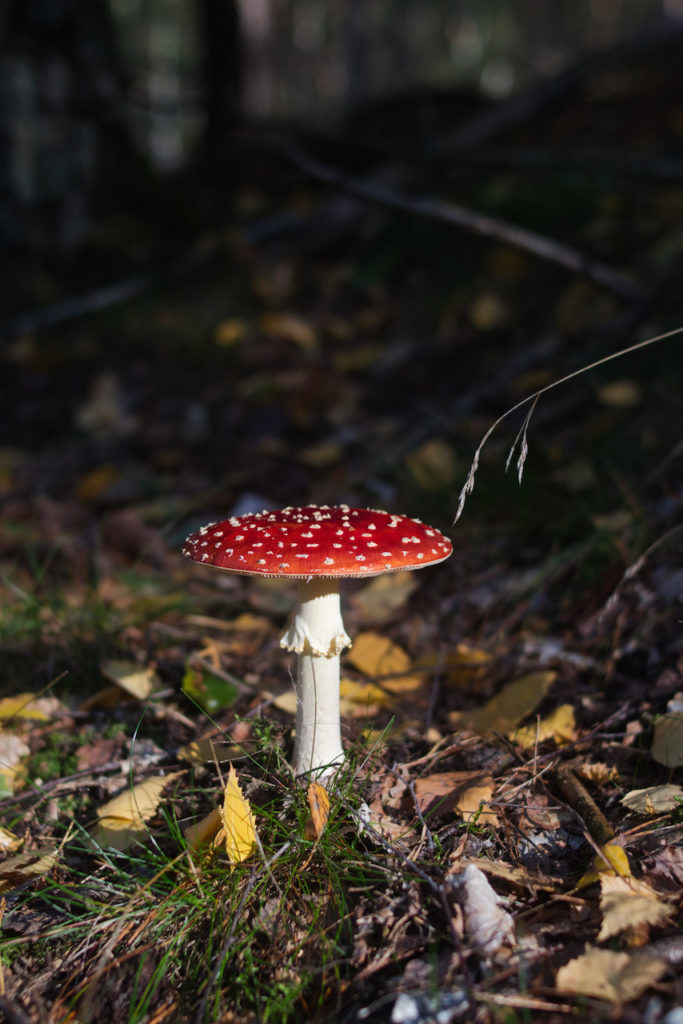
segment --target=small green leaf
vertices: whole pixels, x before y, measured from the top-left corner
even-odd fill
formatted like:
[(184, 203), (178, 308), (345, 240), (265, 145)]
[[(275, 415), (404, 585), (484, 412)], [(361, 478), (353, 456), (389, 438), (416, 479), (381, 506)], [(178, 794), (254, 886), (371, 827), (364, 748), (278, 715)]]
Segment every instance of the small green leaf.
[(223, 708), (231, 706), (237, 698), (239, 691), (235, 685), (210, 673), (200, 673), (194, 668), (188, 667), (184, 675), (182, 686), (183, 691), (209, 713), (214, 713)]

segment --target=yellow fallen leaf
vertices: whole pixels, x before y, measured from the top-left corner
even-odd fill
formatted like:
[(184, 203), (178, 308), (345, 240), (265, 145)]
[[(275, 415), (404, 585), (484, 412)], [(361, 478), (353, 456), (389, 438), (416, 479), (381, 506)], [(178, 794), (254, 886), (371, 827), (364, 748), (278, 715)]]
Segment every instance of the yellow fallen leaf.
[(656, 926), (665, 924), (673, 913), (673, 908), (660, 900), (656, 892), (644, 883), (635, 879), (603, 874), (600, 882), (601, 888), (600, 906), (603, 914), (603, 920), (597, 941), (604, 941), (624, 931), (641, 926)]
[(355, 639), (352, 647), (347, 654), (347, 659), (359, 672), (372, 677), (385, 677), (407, 672), (411, 667), (411, 661), (409, 655), (403, 649), (388, 638), (374, 632), (369, 631), (360, 633)]
[(672, 784), (663, 784), (631, 791), (622, 798), (620, 802), (629, 810), (644, 815), (662, 814), (680, 807), (683, 800), (683, 787)]
[(0, 894), (7, 892), (25, 883), (30, 878), (47, 874), (57, 862), (60, 849), (48, 848), (44, 848), (30, 852), (18, 854), (5, 860), (0, 863)]
[(416, 669), (426, 669), (432, 672), (437, 671), (448, 685), (459, 686), (469, 684), (483, 675), (486, 667), (492, 661), (492, 656), (484, 650), (470, 646), (463, 642), (459, 642), (455, 650), (447, 654), (439, 653), (429, 653), (420, 656)]
[(653, 759), (666, 767), (677, 768), (683, 767), (683, 714), (668, 714), (660, 717), (655, 723), (653, 741), (651, 752)]
[(224, 792), (224, 801), (222, 813), (222, 827), (213, 844), (217, 846), (224, 845), (229, 860), (232, 865), (240, 863), (248, 858), (256, 845), (255, 825), (250, 805), (242, 793), (235, 768), (231, 765)]
[(302, 317), (292, 312), (265, 313), (259, 320), (260, 329), (268, 336), (292, 342), (305, 351), (314, 349), (317, 345), (318, 341), (317, 333), (311, 324)]
[(108, 489), (118, 482), (121, 476), (121, 468), (115, 465), (105, 463), (90, 471), (80, 478), (74, 489), (75, 496), (78, 500), (88, 503), (97, 502)]
[(222, 347), (229, 347), (237, 343), (243, 339), (248, 331), (248, 325), (246, 321), (236, 318), (229, 318), (220, 322), (216, 327), (214, 331), (214, 341), (217, 346)]
[(152, 668), (141, 668), (136, 662), (125, 660), (111, 659), (101, 664), (100, 669), (102, 673), (125, 691), (137, 699), (146, 700), (159, 684), (158, 676)]
[(576, 885), (577, 890), (584, 888), (598, 881), (605, 875), (619, 876), (629, 878), (632, 874), (627, 854), (623, 847), (614, 843), (608, 843), (601, 848), (601, 853), (595, 855), (592, 865), (584, 874)]
[(182, 773), (178, 772), (163, 776), (153, 776), (134, 786), (128, 788), (98, 809), (98, 822), (92, 834), (98, 845), (109, 846), (123, 852), (136, 841), (144, 839), (147, 834), (145, 823), (153, 817), (159, 805), (164, 788)]
[(508, 738), (523, 749), (529, 749), (540, 743), (553, 738), (558, 746), (564, 745), (573, 739), (575, 727), (575, 718), (573, 706), (569, 704), (562, 704), (542, 720), (536, 724), (524, 726), (510, 733)]
[(0, 795), (13, 795), (18, 780), (22, 774), (19, 765), (22, 758), (27, 756), (30, 752), (29, 746), (20, 736), (0, 729)]
[(642, 403), (642, 387), (637, 381), (630, 379), (617, 379), (607, 382), (597, 389), (598, 400), (604, 405), (611, 408), (632, 408)]
[(196, 850), (212, 841), (221, 828), (222, 818), (222, 811), (218, 808), (214, 808), (209, 814), (199, 821), (184, 829), (183, 834), (188, 847), (193, 850)]
[(294, 715), (297, 708), (297, 699), (295, 691), (289, 690), (274, 697), (268, 692), (264, 693), (264, 698), (272, 702), (273, 705), (283, 712)]
[(340, 714), (344, 717), (363, 717), (368, 714), (370, 709), (388, 706), (393, 700), (392, 695), (374, 683), (355, 680), (344, 677), (340, 681)]
[(195, 766), (202, 766), (207, 763), (221, 763), (229, 761), (245, 753), (244, 746), (236, 744), (228, 744), (219, 740), (202, 739), (188, 743), (178, 750), (178, 758)]
[(632, 954), (594, 948), (587, 946), (584, 954), (570, 961), (558, 970), (556, 981), (557, 990), (564, 993), (602, 999), (615, 1004), (622, 1004), (637, 998), (650, 986), (656, 983), (668, 969), (664, 960), (638, 953)]
[(307, 839), (314, 839), (320, 836), (328, 820), (330, 808), (329, 796), (326, 789), (319, 782), (311, 782), (308, 787), (307, 796), (311, 814), (305, 826), (305, 834)]
[(540, 671), (523, 676), (509, 684), (481, 708), (468, 711), (450, 712), (449, 721), (458, 728), (471, 730), (483, 734), (494, 732), (507, 734), (517, 726), (519, 722), (533, 712), (544, 697), (556, 677), (556, 673), (552, 671)]
[(7, 697), (0, 700), (0, 720), (7, 720), (15, 718), (20, 718), (43, 721), (47, 721), (60, 704), (54, 697), (38, 697), (32, 693), (22, 693), (11, 697)]
[(11, 832), (3, 827), (0, 826), (0, 852), (8, 852), (16, 850), (21, 844), (22, 840)]

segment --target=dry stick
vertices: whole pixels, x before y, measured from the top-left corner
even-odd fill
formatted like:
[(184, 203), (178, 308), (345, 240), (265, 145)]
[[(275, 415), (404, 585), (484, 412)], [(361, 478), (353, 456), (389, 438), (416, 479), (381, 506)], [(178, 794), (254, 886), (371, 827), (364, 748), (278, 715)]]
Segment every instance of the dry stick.
[[(615, 359), (655, 343), (683, 333), (683, 327), (679, 327), (662, 334), (642, 341), (610, 354), (566, 375), (526, 397), (510, 408), (497, 419), (485, 434), (476, 451), (465, 483), (460, 493), (454, 524), (458, 521), (462, 513), (467, 497), (473, 491), (476, 472), (478, 468), (481, 451), (491, 435), (502, 421), (514, 412), (530, 402), (535, 405), (541, 395), (584, 373)], [(526, 432), (530, 418), (527, 416), (508, 457), (508, 464), (521, 435), (526, 451)], [(518, 461), (518, 473), (520, 480), (523, 467), (522, 455)]]
[(424, 196), (409, 196), (389, 186), (366, 179), (349, 178), (338, 170), (313, 158), (298, 147), (288, 144), (283, 147), (283, 154), (302, 171), (312, 177), (366, 202), (448, 224), (485, 237), (494, 238), (586, 277), (631, 303), (642, 302), (644, 294), (627, 276), (571, 247), (510, 222), (455, 204)]
[(565, 766), (560, 765), (556, 768), (555, 773), (558, 785), (563, 795), (567, 801), (583, 821), (589, 834), (602, 846), (608, 843), (614, 836), (614, 831), (600, 809), (583, 785), (572, 771)]

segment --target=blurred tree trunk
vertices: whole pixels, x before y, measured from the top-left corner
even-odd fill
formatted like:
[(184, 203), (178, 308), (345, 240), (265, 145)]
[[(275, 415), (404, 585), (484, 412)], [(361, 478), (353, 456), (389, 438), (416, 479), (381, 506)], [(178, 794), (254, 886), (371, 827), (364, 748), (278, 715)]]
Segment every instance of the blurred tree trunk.
[(231, 143), (240, 118), (243, 62), (238, 5), (236, 0), (197, 0), (199, 21), (201, 53), (201, 72), (205, 119), (203, 137), (202, 157), (210, 174), (224, 174), (232, 154)]
[(0, 165), (0, 248), (9, 259), (11, 290), (25, 301), (32, 301), (31, 271), (38, 267), (52, 271), (62, 266), (81, 244), (89, 228), (90, 206), (94, 190), (101, 188), (100, 163), (103, 135), (110, 120), (118, 85), (107, 0), (3, 0), (0, 21), (0, 139), (3, 155)]

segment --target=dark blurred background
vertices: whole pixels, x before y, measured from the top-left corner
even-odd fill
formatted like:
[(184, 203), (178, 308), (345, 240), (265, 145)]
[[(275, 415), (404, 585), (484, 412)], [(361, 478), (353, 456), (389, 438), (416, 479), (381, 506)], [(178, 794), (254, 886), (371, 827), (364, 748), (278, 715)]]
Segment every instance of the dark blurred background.
[[(0, 555), (42, 562), (63, 550), (66, 570), (84, 579), (121, 561), (176, 552), (186, 530), (209, 518), (271, 505), (350, 501), (418, 515), (449, 531), (473, 453), (491, 422), (526, 395), (584, 364), (683, 323), (683, 3), (679, 0), (489, 0), (241, 0), (0, 0), (0, 290), (0, 501)], [(464, 528), (485, 537), (476, 559), (489, 561), (491, 536), (506, 536), (509, 556), (530, 564), (608, 529), (604, 550), (624, 564), (628, 529), (638, 551), (637, 524), (655, 536), (678, 516), (682, 484), (670, 454), (679, 442), (680, 346), (677, 340), (622, 364), (612, 364), (544, 397), (535, 413), (524, 488), (502, 470), (519, 417), (490, 441)], [(359, 202), (342, 187), (351, 177), (399, 201)], [(500, 231), (501, 224), (538, 233), (541, 249)], [(429, 217), (405, 205), (415, 196), (441, 204)], [(453, 205), (470, 213), (467, 225), (446, 222)], [(594, 518), (620, 513), (627, 503), (631, 522)], [(556, 259), (558, 246), (570, 248), (570, 263)], [(482, 215), (491, 219), (488, 235), (478, 230)]]
[(5, 266), (1, 284), (4, 314), (59, 297), (64, 289), (104, 280), (164, 251), (170, 237), (179, 239), (236, 200), (235, 189), (273, 170), (248, 147), (244, 129), (268, 124), (338, 142), (353, 142), (366, 157), (388, 151), (427, 150), (483, 104), (501, 99), (665, 17), (681, 13), (678, 0), (534, 0), (473, 2), (469, 0), (103, 0), (2, 0), (0, 7), (0, 239)]

